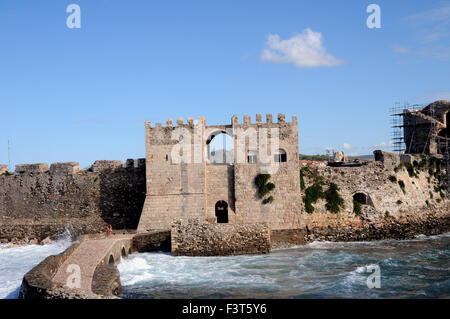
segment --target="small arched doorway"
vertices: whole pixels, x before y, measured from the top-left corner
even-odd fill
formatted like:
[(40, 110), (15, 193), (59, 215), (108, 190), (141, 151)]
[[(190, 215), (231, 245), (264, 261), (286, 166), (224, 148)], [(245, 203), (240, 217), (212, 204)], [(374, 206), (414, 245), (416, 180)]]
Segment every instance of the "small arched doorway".
[(367, 195), (363, 193), (357, 193), (353, 195), (353, 200), (357, 202), (362, 205), (366, 205), (370, 204), (368, 202)]
[(224, 201), (220, 200), (222, 201), (218, 201), (215, 206), (215, 215), (217, 219), (217, 223), (228, 223), (228, 204)]
[(110, 255), (108, 264), (114, 264), (115, 263), (113, 255)]

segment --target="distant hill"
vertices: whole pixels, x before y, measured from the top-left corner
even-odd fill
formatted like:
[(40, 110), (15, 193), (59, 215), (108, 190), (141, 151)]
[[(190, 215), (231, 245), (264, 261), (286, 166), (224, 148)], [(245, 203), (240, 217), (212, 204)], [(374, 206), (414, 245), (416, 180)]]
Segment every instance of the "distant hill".
[[(299, 160), (321, 161), (328, 161), (329, 159), (328, 155), (323, 154), (321, 155), (310, 155), (300, 154), (299, 156)], [(351, 161), (357, 158), (361, 160), (369, 161), (373, 161), (374, 160), (374, 156), (372, 155), (359, 155), (357, 156), (347, 156), (350, 161)]]
[(319, 161), (328, 161), (329, 158), (328, 155), (309, 155), (299, 154), (299, 160)]

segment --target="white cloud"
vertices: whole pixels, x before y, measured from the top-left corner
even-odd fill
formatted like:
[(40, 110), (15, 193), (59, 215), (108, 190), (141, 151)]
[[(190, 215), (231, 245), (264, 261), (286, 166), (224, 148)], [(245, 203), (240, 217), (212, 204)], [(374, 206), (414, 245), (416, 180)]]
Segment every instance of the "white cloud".
[(350, 150), (352, 148), (351, 144), (347, 143), (345, 143), (344, 142), (343, 147), (345, 150)]
[(450, 37), (450, 2), (443, 2), (440, 6), (424, 11), (407, 16), (404, 20), (410, 28), (414, 31), (416, 42), (412, 48), (398, 45), (391, 46), (394, 51), (401, 54), (410, 54), (422, 57), (429, 57), (444, 60), (450, 60), (450, 47), (442, 44), (442, 39)]
[(403, 54), (411, 53), (411, 49), (409, 48), (397, 45), (393, 45), (392, 48), (393, 48), (395, 52)]
[(292, 63), (297, 67), (301, 68), (314, 67), (328, 67), (341, 65), (345, 62), (341, 60), (326, 52), (326, 51), (322, 44), (322, 34), (319, 32), (315, 32), (308, 28), (301, 33), (285, 40), (281, 40), (279, 35), (275, 34), (272, 34), (268, 36), (266, 44), (267, 48), (262, 51), (261, 57), (262, 61), (277, 63)]
[(388, 143), (384, 141), (383, 141), (379, 144), (373, 146), (376, 148), (385, 148), (392, 147), (393, 145), (393, 141), (389, 141)]

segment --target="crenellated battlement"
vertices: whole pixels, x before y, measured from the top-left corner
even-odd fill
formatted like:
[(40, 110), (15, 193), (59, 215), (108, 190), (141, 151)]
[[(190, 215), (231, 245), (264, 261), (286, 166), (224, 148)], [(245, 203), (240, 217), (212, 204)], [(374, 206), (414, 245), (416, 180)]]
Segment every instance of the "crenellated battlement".
[[(266, 119), (263, 123), (262, 114), (256, 114), (254, 123), (251, 115), (244, 115), (242, 121), (239, 121), (239, 117), (237, 115), (233, 115), (231, 119), (231, 126), (248, 125), (256, 125), (259, 127), (264, 127), (264, 125), (269, 125), (272, 127), (278, 124), (292, 124), (297, 125), (297, 116), (293, 115), (291, 122), (287, 122), (285, 114), (278, 113), (275, 122), (272, 114), (266, 114)], [(197, 124), (203, 124), (206, 128), (215, 127), (219, 127), (224, 125), (216, 125), (206, 126), (206, 121), (204, 117), (200, 116), (195, 121), (193, 117), (188, 117), (186, 121), (182, 118), (177, 118), (175, 122), (172, 118), (167, 118), (165, 125), (163, 123), (159, 123), (145, 122), (145, 127), (150, 130), (167, 129), (173, 129), (177, 127), (189, 128), (193, 128)]]
[[(46, 163), (22, 164), (17, 164), (15, 167), (15, 171), (11, 174), (35, 174), (48, 173), (52, 175), (71, 175), (84, 172), (94, 172), (113, 171), (119, 169), (144, 169), (146, 160), (142, 157), (137, 159), (127, 159), (125, 163), (120, 160), (98, 160), (94, 162), (92, 166), (87, 169), (80, 169), (78, 162), (59, 162), (51, 163), (50, 166)], [(0, 175), (7, 171), (7, 165), (0, 165)]]

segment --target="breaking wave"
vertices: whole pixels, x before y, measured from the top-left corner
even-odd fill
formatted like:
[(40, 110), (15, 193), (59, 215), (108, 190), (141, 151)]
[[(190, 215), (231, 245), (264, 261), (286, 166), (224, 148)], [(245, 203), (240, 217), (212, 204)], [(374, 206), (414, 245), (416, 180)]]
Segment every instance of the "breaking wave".
[(18, 247), (9, 247), (9, 244), (4, 244), (0, 245), (0, 299), (14, 299), (18, 297), (21, 283), (24, 275), (27, 272), (42, 261), (42, 260), (51, 255), (59, 254), (72, 244), (69, 234), (65, 234), (63, 237), (47, 245), (29, 245)]
[[(132, 254), (118, 265), (121, 277), (124, 298), (435, 298), (450, 297), (450, 233), (434, 236), (419, 236), (413, 239), (404, 241), (390, 240), (370, 242), (315, 242), (305, 246), (275, 251), (269, 255), (221, 257), (174, 257), (166, 253), (154, 253)], [(381, 288), (370, 289), (367, 284), (368, 278), (373, 272), (374, 267), (379, 267)]]

